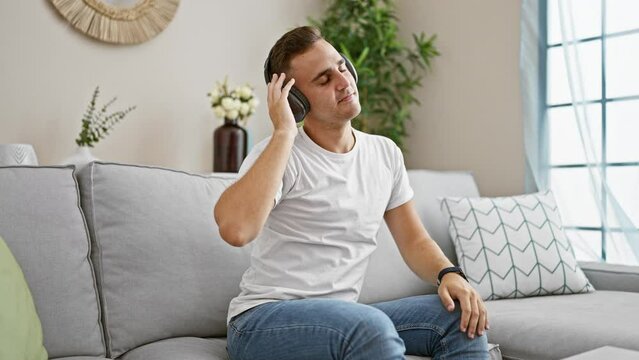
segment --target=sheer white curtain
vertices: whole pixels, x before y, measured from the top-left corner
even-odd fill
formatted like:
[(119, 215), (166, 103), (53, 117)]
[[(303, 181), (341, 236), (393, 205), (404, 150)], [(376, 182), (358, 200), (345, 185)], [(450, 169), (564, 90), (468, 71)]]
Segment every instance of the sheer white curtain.
[[(639, 231), (609, 186), (603, 156), (606, 147), (605, 128), (602, 124), (602, 112), (606, 111), (602, 100), (603, 72), (601, 47), (603, 42), (601, 21), (593, 26), (589, 19), (601, 19), (602, 0), (522, 0), (520, 69), (527, 167), (527, 191), (552, 189), (556, 196), (564, 224), (568, 226), (567, 234), (571, 239), (579, 260), (602, 260), (603, 252), (615, 255), (608, 257), (608, 261), (629, 264), (639, 264)], [(549, 35), (556, 40), (551, 50), (548, 46)], [(624, 199), (625, 204), (639, 202), (639, 199)], [(548, 107), (549, 99), (555, 99), (558, 105)], [(562, 162), (568, 165), (551, 166)], [(616, 141), (608, 137), (607, 142)]]

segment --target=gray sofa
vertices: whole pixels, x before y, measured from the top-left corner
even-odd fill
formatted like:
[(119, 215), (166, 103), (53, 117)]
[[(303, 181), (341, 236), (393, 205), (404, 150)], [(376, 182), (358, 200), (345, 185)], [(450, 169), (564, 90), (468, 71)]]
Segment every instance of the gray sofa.
[[(233, 248), (220, 239), (212, 214), (215, 201), (235, 177), (224, 174), (198, 175), (152, 167), (96, 162), (76, 173), (73, 167), (0, 167), (0, 232), (21, 266), (31, 289), (43, 328), (45, 345), (52, 359), (195, 360), (227, 359), (225, 347), (225, 321), (228, 302), (237, 294), (241, 275), (247, 266), (250, 247)], [(516, 359), (557, 359), (606, 345), (639, 350), (639, 267), (584, 263), (582, 268), (598, 291), (590, 294), (555, 296), (489, 302), (491, 328), (488, 337), (495, 358)], [(431, 235), (455, 263), (455, 253), (436, 199), (440, 196), (479, 196), (471, 174), (463, 172), (443, 172), (411, 170), (409, 174), (419, 213)], [(359, 300), (367, 303), (420, 294), (435, 293), (437, 289), (419, 280), (404, 264), (385, 225), (379, 232), (379, 249), (373, 254)]]

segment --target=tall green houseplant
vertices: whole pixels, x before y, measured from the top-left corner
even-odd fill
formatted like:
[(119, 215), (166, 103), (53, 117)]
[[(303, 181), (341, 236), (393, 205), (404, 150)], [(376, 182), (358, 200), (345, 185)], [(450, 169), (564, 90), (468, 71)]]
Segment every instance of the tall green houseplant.
[(400, 148), (404, 149), (404, 139), (407, 135), (406, 124), (411, 119), (410, 106), (414, 104), (420, 104), (419, 100), (413, 96), (415, 89), (421, 86), (424, 74), (431, 66), (431, 59), (439, 55), (434, 43), (436, 35), (426, 38), (425, 33), (413, 34), (414, 48), (410, 48), (399, 41), (397, 20), (393, 0), (333, 0), (321, 20), (309, 18), (309, 22), (320, 29), (325, 39), (334, 45), (352, 61), (359, 75), (358, 86), (362, 111), (358, 117), (353, 120), (352, 124), (355, 128), (366, 132), (385, 136), (393, 140)]

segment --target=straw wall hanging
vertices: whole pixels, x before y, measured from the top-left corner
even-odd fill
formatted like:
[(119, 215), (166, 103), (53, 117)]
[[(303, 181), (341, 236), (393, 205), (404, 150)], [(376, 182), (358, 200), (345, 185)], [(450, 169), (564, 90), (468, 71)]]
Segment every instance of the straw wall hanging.
[(75, 28), (92, 37), (106, 42), (122, 44), (132, 44), (141, 43), (152, 38), (166, 28), (176, 13), (180, 0), (50, 0), (54, 6)]

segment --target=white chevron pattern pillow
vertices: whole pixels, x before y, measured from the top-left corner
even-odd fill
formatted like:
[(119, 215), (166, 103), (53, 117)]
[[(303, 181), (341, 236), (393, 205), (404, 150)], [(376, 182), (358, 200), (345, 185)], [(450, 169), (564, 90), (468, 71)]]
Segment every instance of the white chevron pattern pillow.
[(441, 198), (442, 211), (449, 217), (449, 229), (460, 265), (473, 286), (480, 294), (484, 300), (592, 292), (594, 289), (578, 265), (571, 245), (563, 230), (557, 206), (552, 192), (547, 192), (508, 197), (486, 198)]

